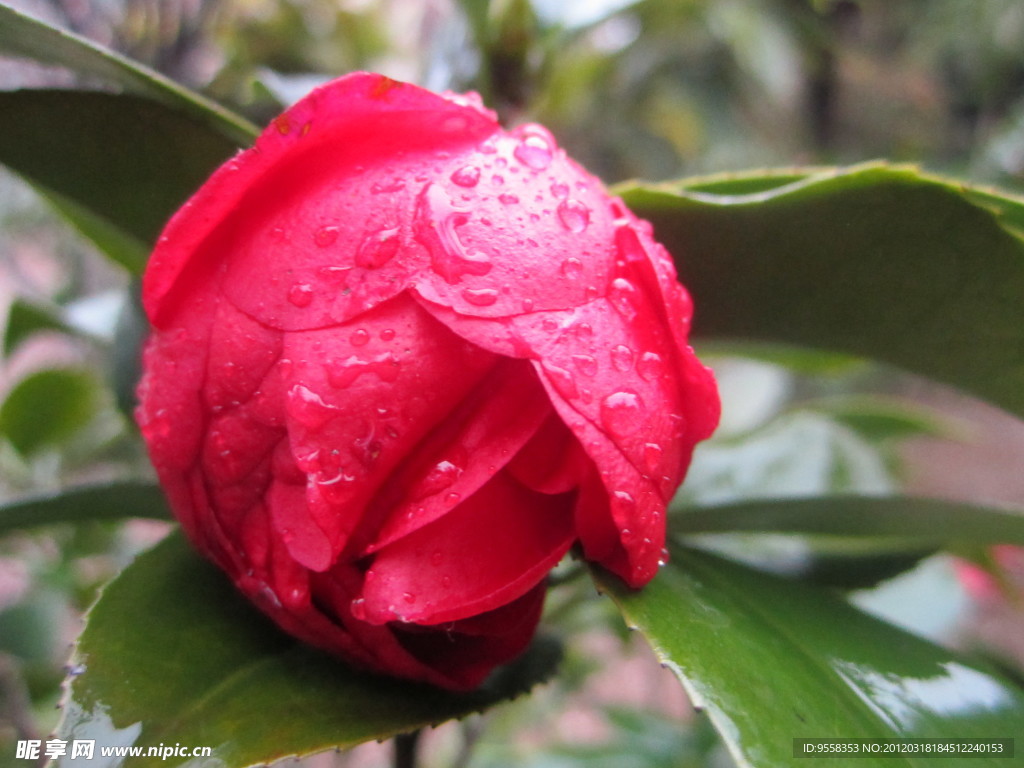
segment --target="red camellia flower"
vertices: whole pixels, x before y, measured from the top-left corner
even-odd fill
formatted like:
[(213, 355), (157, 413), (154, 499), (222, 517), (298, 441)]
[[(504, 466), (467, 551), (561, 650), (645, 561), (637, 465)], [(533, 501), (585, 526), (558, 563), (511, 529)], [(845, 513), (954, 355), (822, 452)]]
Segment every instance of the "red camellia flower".
[(439, 95), (372, 74), (352, 74), (322, 87), (273, 121), (254, 146), (223, 165), (167, 225), (145, 274), (144, 303), (155, 330), (145, 351), (138, 418), (162, 484), (187, 535), (256, 604), (288, 632), (364, 667), (453, 689), (470, 689), (527, 646), (540, 616), (547, 573), (577, 541), (583, 554), (639, 588), (654, 576), (663, 557), (666, 506), (684, 475), (694, 444), (712, 432), (719, 409), (714, 381), (687, 344), (691, 305), (666, 251), (652, 240), (650, 228), (558, 149), (547, 130), (532, 124), (505, 132), (475, 96)]

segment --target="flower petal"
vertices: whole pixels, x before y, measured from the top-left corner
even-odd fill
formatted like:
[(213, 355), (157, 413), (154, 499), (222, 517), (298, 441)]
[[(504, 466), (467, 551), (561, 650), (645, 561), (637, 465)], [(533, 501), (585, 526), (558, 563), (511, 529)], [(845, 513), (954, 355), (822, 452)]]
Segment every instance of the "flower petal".
[(575, 537), (572, 521), (572, 497), (568, 495), (552, 496), (531, 491), (502, 473), (441, 519), (389, 545), (377, 553), (364, 582), (362, 612), (367, 622), (380, 623), (396, 620), (422, 624), (450, 622), (495, 609), (523, 595), (538, 584), (567, 551)]
[[(524, 362), (505, 359), (494, 366), (460, 405), (451, 412), (410, 455), (386, 484), (368, 513), (371, 523), (382, 513), (388, 514), (383, 527), (373, 533), (372, 542), (361, 552), (372, 553), (432, 522), (452, 510), (461, 499), (470, 497), (504, 467), (536, 433), (552, 411), (548, 397), (531, 367)], [(381, 511), (375, 514), (373, 506)]]

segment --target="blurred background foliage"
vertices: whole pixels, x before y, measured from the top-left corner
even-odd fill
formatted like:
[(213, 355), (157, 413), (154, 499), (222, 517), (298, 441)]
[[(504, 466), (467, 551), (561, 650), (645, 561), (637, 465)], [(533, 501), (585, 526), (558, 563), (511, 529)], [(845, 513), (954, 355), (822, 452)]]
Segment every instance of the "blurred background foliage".
[[(841, 164), (884, 158), (1015, 190), (1024, 186), (1024, 4), (1012, 0), (570, 0), (23, 0), (8, 4), (114, 48), (264, 123), (311, 87), (345, 71), (368, 69), (439, 90), (478, 90), (507, 124), (535, 120), (548, 125), (569, 153), (609, 183), (635, 178), (658, 181), (758, 167)], [(849, 491), (879, 493), (897, 489), (1024, 503), (1018, 472), (999, 471), (1000, 462), (1019, 461), (1024, 432), (989, 409), (867, 363), (830, 356), (712, 348), (702, 350), (719, 374), (726, 406), (722, 430), (699, 453), (679, 504)], [(136, 344), (143, 331), (129, 278), (65, 226), (27, 185), (0, 168), (0, 307), (6, 316), (0, 384), (0, 501), (103, 480), (149, 478), (149, 470), (130, 416)], [(465, 765), (494, 765), (577, 766), (600, 756), (602, 766), (729, 765), (709, 728), (693, 719), (677, 686), (619, 629), (620, 621), (569, 569), (548, 608), (565, 634), (576, 632), (561, 679), (526, 701), (430, 734), (425, 765)], [(13, 762), (13, 739), (46, 735), (53, 724), (67, 649), (98, 586), (167, 527), (135, 521), (12, 532), (0, 539), (0, 765)], [(976, 643), (980, 627), (1007, 667), (1020, 669), (1021, 606), (1002, 602), (970, 608), (949, 560), (925, 565), (863, 596), (863, 604), (948, 642)], [(708, 544), (784, 569), (812, 564), (823, 543), (787, 537), (732, 537)], [(0, 58), (0, 89), (76, 84), (65, 71)], [(970, 443), (977, 463), (996, 464), (992, 482), (980, 490), (946, 485), (943, 467), (965, 461), (948, 440)], [(374, 745), (322, 759), (334, 765), (371, 765), (381, 758)], [(906, 606), (921, 594), (936, 596), (943, 608), (924, 617), (907, 616)], [(868, 569), (856, 587), (880, 581), (888, 572)]]

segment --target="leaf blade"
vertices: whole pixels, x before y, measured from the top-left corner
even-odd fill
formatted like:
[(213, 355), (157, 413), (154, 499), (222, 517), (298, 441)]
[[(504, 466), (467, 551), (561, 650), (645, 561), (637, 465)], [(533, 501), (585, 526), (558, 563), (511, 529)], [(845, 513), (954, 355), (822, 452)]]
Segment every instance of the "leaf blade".
[(190, 115), (239, 146), (248, 145), (258, 134), (258, 129), (243, 118), (204, 97), (185, 88), (159, 73), (69, 31), (55, 27), (0, 3), (0, 50), (9, 55), (31, 59), (41, 63), (63, 66), (82, 74), (88, 74), (110, 84), (147, 97)]
[(964, 389), (1018, 415), (1024, 415), (1024, 251), (1024, 243), (1011, 229), (1022, 207), (1008, 196), (1001, 210), (994, 195), (920, 174), (911, 168), (875, 164), (813, 173), (782, 185), (743, 195), (718, 195), (662, 185), (646, 188), (636, 185), (618, 190), (635, 213), (653, 222), (657, 236), (676, 257), (681, 279), (695, 297), (695, 333), (715, 339), (745, 339), (833, 350), (880, 360)]
[[(0, 92), (0, 161), (55, 197), (58, 208), (70, 209), (71, 219), (136, 274), (144, 267), (144, 258), (168, 218), (225, 158), (235, 151), (234, 145), (189, 117), (150, 100), (136, 96), (50, 89)], [(54, 125), (75, 125), (73, 132), (53, 131)]]
[[(663, 663), (676, 674), (696, 705), (705, 708), (739, 765), (760, 768), (791, 766), (793, 738), (1005, 737), (1015, 735), (1024, 712), (1024, 692), (992, 674), (914, 636), (867, 615), (826, 592), (759, 572), (702, 552), (676, 549), (672, 561), (644, 591), (634, 593), (607, 572), (594, 572), (599, 587), (609, 593), (630, 625), (642, 631)], [(830, 766), (953, 766), (953, 760), (859, 756), (854, 759), (829, 759)], [(766, 680), (765, 670), (780, 670)], [(981, 764), (1000, 765), (996, 759)]]

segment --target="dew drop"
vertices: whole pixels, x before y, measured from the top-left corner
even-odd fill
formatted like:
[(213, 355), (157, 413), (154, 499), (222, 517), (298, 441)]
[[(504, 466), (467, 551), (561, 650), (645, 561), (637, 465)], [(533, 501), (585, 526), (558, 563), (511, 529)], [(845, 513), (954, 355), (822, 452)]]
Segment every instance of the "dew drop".
[(454, 506), (460, 502), (461, 498), (461, 494), (454, 492), (449, 492), (445, 498), (445, 502), (447, 506)]
[(649, 472), (655, 472), (660, 466), (664, 453), (663, 449), (660, 444), (652, 443), (646, 443), (643, 450), (644, 462)]
[(416, 486), (415, 491), (412, 497), (414, 501), (418, 501), (433, 496), (450, 487), (463, 473), (463, 469), (452, 461), (444, 460), (435, 465)]
[(376, 269), (382, 267), (395, 256), (400, 245), (400, 231), (398, 227), (381, 229), (366, 236), (360, 246), (355, 258), (356, 265), (368, 269)]
[(353, 332), (350, 337), (350, 343), (354, 346), (363, 346), (368, 343), (370, 336), (368, 332), (364, 329), (360, 328)]
[(416, 596), (412, 593), (406, 591), (403, 595), (403, 599), (407, 604), (411, 604), (416, 602)]
[(350, 602), (350, 611), (353, 617), (361, 621), (366, 621), (365, 598), (356, 598)]
[(326, 404), (320, 396), (305, 386), (300, 384), (294, 386), (287, 392), (286, 411), (289, 417), (302, 426), (312, 430), (317, 430), (334, 418), (338, 411), (337, 407)]
[(569, 231), (573, 233), (581, 233), (586, 229), (589, 223), (590, 213), (590, 209), (582, 203), (573, 199), (566, 199), (559, 203), (557, 210), (558, 217), (564, 227)]
[(567, 369), (545, 362), (541, 365), (545, 373), (553, 383), (557, 391), (564, 397), (568, 399), (574, 398), (578, 396), (578, 389), (573, 374)]
[(550, 141), (535, 128), (531, 133), (525, 136), (513, 152), (515, 158), (528, 167), (534, 170), (544, 170), (551, 164), (553, 157)]
[(637, 364), (637, 370), (639, 374), (644, 380), (651, 381), (656, 379), (661, 375), (663, 368), (663, 362), (661, 357), (657, 353), (651, 352), (644, 352)]
[(310, 305), (314, 297), (314, 292), (311, 285), (303, 283), (298, 283), (291, 286), (288, 292), (288, 301), (294, 306), (298, 308), (304, 308)]
[(391, 382), (396, 380), (400, 371), (399, 362), (391, 352), (386, 352), (367, 360), (355, 355), (342, 359), (334, 359), (327, 362), (326, 369), (328, 383), (334, 388), (345, 388), (349, 386), (365, 373), (371, 372), (377, 375), (382, 381)]
[(380, 331), (380, 338), (384, 341), (390, 341), (394, 339), (396, 334), (395, 330), (390, 328)]
[(573, 325), (572, 329), (578, 339), (584, 341), (591, 339), (593, 336), (593, 328), (589, 323), (581, 322)]
[(519, 203), (519, 197), (513, 194), (508, 194), (507, 193), (499, 195), (499, 201), (504, 205), (513, 205)]
[(390, 182), (385, 183), (377, 182), (371, 185), (371, 193), (376, 194), (391, 194), (402, 190), (405, 186), (405, 182), (399, 179), (395, 179)]
[(605, 428), (613, 435), (621, 438), (632, 434), (638, 431), (642, 425), (640, 418), (644, 409), (644, 405), (638, 393), (626, 390), (613, 393), (603, 400), (601, 406), (601, 421)]
[(336, 242), (339, 236), (339, 228), (336, 226), (325, 226), (316, 230), (313, 236), (314, 242), (318, 247), (323, 248), (328, 247)]
[(562, 262), (560, 270), (563, 275), (564, 276), (571, 279), (577, 279), (582, 274), (583, 268), (582, 262), (577, 258), (571, 257)]
[(477, 185), (480, 179), (481, 172), (478, 166), (471, 165), (467, 165), (455, 171), (450, 177), (453, 183), (464, 188), (471, 188)]
[(611, 357), (614, 368), (620, 372), (627, 372), (632, 368), (634, 359), (634, 353), (629, 347), (620, 344), (614, 347), (611, 351)]
[(455, 207), (442, 189), (435, 185), (427, 184), (417, 199), (415, 230), (415, 238), (427, 248), (430, 254), (432, 269), (450, 284), (458, 283), (466, 274), (478, 276), (486, 275), (493, 267), (489, 257), (483, 253), (467, 249), (458, 236), (457, 228), (469, 222), (469, 211)]
[(608, 297), (613, 306), (622, 316), (628, 320), (632, 320), (637, 316), (638, 312), (636, 307), (637, 291), (633, 284), (624, 278), (617, 278), (613, 281), (609, 290)]
[(535, 304), (534, 300), (530, 298), (524, 298), (521, 302), (522, 309), (524, 313), (529, 313), (533, 311)]
[(496, 303), (499, 296), (498, 290), (485, 288), (479, 289), (463, 289), (462, 296), (465, 301), (476, 306), (483, 307), (490, 306)]
[(594, 376), (598, 371), (599, 366), (597, 360), (593, 356), (587, 355), (579, 354), (571, 356), (573, 363), (579, 372), (584, 375), (590, 377)]
[(551, 185), (550, 190), (553, 196), (557, 199), (564, 199), (568, 197), (570, 192), (569, 186), (566, 183), (556, 182)]

